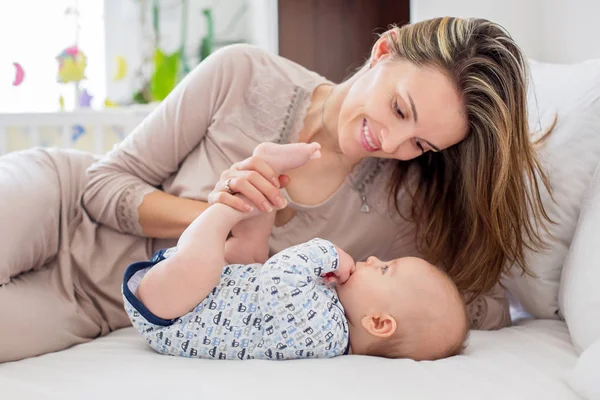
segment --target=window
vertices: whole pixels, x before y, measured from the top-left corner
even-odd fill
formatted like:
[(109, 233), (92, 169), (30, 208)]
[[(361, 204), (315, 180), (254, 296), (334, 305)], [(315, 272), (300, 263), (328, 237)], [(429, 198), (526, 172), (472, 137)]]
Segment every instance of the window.
[[(79, 47), (87, 56), (86, 80), (81, 82), (80, 87), (86, 89), (93, 97), (92, 106), (100, 106), (104, 100), (106, 87), (103, 11), (103, 0), (21, 0), (0, 3), (0, 35), (2, 42), (0, 59), (0, 112), (50, 112), (60, 110), (59, 98), (62, 94), (65, 101), (65, 110), (73, 109), (75, 102), (75, 84), (61, 84), (57, 82), (58, 63), (55, 58), (62, 50), (77, 43)], [(17, 71), (12, 63), (19, 63), (24, 71), (24, 78), (20, 86), (12, 86)]]

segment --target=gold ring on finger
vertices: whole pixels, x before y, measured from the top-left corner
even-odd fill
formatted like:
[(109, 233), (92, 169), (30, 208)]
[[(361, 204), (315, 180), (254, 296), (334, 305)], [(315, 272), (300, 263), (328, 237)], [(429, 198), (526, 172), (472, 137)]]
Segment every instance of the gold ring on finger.
[(225, 183), (225, 191), (232, 195), (235, 194), (235, 193), (230, 186), (230, 183), (233, 178), (231, 178), (231, 177), (227, 179)]

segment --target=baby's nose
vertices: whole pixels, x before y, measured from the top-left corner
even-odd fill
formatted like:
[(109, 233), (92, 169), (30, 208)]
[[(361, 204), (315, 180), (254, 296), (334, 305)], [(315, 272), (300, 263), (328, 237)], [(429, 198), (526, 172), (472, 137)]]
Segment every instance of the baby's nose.
[(377, 259), (376, 257), (372, 256), (371, 256), (367, 258), (366, 264), (370, 266), (376, 263)]

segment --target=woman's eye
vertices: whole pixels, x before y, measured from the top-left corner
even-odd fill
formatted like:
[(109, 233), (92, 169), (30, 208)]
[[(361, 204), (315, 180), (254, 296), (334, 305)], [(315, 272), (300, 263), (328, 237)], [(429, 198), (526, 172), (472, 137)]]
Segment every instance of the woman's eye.
[(418, 149), (423, 153), (425, 152), (425, 148), (423, 146), (420, 142), (419, 140), (415, 140), (415, 144)]
[(398, 116), (399, 115), (403, 120), (405, 117), (405, 116), (398, 105), (398, 104), (396, 101), (394, 104), (394, 109)]

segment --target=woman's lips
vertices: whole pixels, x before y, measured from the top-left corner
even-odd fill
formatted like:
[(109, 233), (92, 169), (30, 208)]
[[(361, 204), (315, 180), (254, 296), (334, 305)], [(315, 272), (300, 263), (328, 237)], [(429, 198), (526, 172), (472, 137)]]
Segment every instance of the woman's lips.
[(361, 144), (364, 149), (369, 152), (374, 152), (380, 150), (380, 144), (370, 130), (366, 119), (363, 119), (363, 123), (360, 138)]

